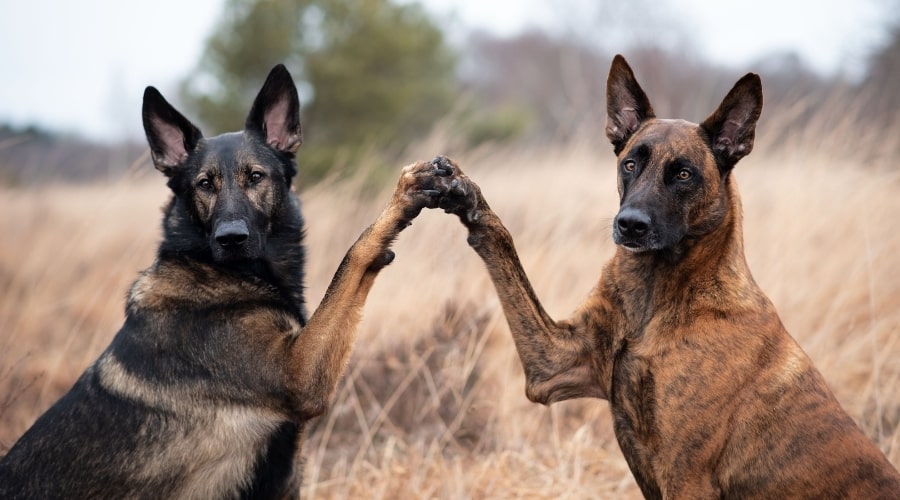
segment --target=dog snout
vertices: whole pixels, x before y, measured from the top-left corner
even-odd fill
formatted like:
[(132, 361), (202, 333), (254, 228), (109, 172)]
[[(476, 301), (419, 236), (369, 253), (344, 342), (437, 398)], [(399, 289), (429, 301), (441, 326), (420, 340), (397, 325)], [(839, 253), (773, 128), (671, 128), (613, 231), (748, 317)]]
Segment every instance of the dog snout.
[(630, 207), (622, 209), (616, 218), (616, 226), (619, 232), (623, 237), (634, 238), (638, 238), (644, 236), (649, 230), (651, 222), (649, 215), (642, 211)]
[(214, 235), (215, 241), (224, 248), (234, 248), (242, 246), (249, 239), (249, 229), (246, 223), (242, 220), (235, 220), (222, 223), (216, 228)]

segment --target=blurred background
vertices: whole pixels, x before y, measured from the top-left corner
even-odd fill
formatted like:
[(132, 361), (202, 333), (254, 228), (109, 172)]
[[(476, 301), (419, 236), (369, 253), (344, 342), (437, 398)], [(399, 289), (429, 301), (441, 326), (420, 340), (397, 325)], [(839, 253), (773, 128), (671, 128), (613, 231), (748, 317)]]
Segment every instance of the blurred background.
[(301, 161), (307, 183), (354, 168), (363, 159), (393, 166), (411, 144), (439, 130), (453, 137), (453, 147), (472, 148), (488, 142), (539, 147), (597, 137), (604, 125), (604, 79), (612, 55), (622, 52), (633, 65), (645, 67), (642, 78), (660, 115), (702, 120), (709, 106), (710, 92), (750, 70), (763, 74), (767, 110), (788, 106), (800, 122), (825, 101), (854, 96), (846, 111), (864, 116), (874, 127), (894, 120), (900, 95), (896, 89), (900, 68), (900, 4), (895, 0), (762, 2), (725, 4), (704, 0), (630, 1), (591, 0), (486, 2), (477, 0), (224, 0), (115, 2), (104, 0), (69, 2), (38, 0), (31, 2), (5, 2), (0, 27), (0, 182), (10, 185), (40, 181), (86, 181), (119, 177), (143, 152), (144, 144), (139, 114), (143, 87), (154, 84), (208, 135), (240, 129), (249, 104), (272, 66), (283, 61), (297, 79), (303, 105), (305, 146)]
[[(0, 426), (0, 455), (62, 394), (107, 345), (122, 322), (125, 292), (140, 270), (151, 265), (160, 236), (160, 210), (168, 196), (163, 177), (151, 166), (141, 126), (141, 94), (153, 84), (208, 136), (239, 129), (271, 66), (285, 62), (299, 86), (304, 137), (297, 188), (308, 224), (308, 303), (315, 308), (346, 249), (381, 210), (402, 165), (442, 153), (456, 158), (476, 182), (515, 238), (524, 266), (550, 315), (562, 320), (585, 298), (612, 252), (611, 221), (617, 206), (613, 152), (605, 137), (605, 80), (614, 53), (625, 55), (659, 116), (703, 121), (741, 75), (751, 71), (762, 75), (765, 103), (753, 153), (736, 167), (744, 205), (747, 256), (754, 276), (779, 309), (783, 321), (822, 372), (843, 405), (895, 465), (900, 463), (900, 145), (900, 4), (897, 0), (826, 1), (596, 0), (306, 0), (0, 1), (0, 205)], [(397, 260), (380, 275), (365, 310), (353, 359), (329, 413), (313, 425), (304, 452), (307, 462), (303, 493), (306, 498), (640, 498), (639, 492), (616, 445), (606, 401), (578, 399), (545, 408), (526, 401), (522, 371), (493, 287), (457, 220), (440, 213), (425, 212), (396, 242)]]

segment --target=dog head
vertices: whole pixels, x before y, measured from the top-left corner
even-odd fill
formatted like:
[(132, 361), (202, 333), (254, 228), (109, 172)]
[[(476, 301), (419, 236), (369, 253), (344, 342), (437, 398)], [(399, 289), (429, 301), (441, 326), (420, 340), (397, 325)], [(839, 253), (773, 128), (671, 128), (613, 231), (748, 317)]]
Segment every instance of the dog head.
[(210, 255), (215, 262), (228, 262), (258, 259), (265, 256), (267, 240), (272, 234), (272, 229), (288, 200), (291, 181), (296, 172), (294, 156), (301, 144), (301, 128), (299, 120), (299, 100), (294, 82), (284, 66), (278, 65), (270, 72), (247, 117), (244, 131), (204, 138), (199, 129), (168, 103), (154, 87), (146, 87), (143, 103), (143, 123), (155, 167), (168, 177), (174, 196), (165, 220), (166, 242), (181, 251), (199, 252)]
[(762, 109), (762, 93), (760, 77), (749, 73), (737, 82), (716, 110), (701, 124), (656, 118), (650, 103), (624, 58), (618, 54), (613, 60), (607, 84), (607, 136), (612, 143), (617, 156), (620, 209), (612, 224), (615, 244), (635, 253), (670, 251), (680, 254), (685, 241), (698, 239), (720, 225), (729, 209), (728, 192), (726, 182), (735, 163), (752, 150), (756, 124)]

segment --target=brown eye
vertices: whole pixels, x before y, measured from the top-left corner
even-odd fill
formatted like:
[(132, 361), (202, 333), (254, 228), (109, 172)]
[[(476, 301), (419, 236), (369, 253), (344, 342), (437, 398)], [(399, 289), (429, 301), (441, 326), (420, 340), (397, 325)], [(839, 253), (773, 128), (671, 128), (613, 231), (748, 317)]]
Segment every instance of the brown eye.
[(626, 160), (623, 164), (623, 169), (627, 172), (633, 172), (635, 169), (635, 162), (632, 160)]
[(677, 174), (677, 179), (681, 181), (685, 181), (690, 179), (692, 177), (692, 173), (690, 170), (686, 169), (681, 169)]
[(205, 178), (200, 180), (197, 184), (198, 187), (203, 190), (208, 190), (206, 191), (212, 190), (213, 186), (210, 180)]
[(249, 178), (251, 184), (255, 184), (259, 182), (263, 179), (264, 175), (260, 172), (252, 172)]

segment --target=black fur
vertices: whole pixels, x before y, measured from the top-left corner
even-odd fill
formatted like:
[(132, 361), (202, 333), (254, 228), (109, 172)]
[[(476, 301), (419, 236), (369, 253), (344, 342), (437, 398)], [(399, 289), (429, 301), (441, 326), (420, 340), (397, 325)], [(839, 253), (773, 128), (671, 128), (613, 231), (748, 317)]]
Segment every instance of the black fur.
[[(306, 416), (294, 412), (301, 405), (289, 389), (290, 376), (270, 354), (291, 344), (307, 319), (303, 293), (304, 219), (290, 185), (297, 172), (294, 156), (300, 144), (299, 103), (293, 81), (282, 65), (274, 68), (254, 103), (244, 131), (207, 138), (150, 86), (144, 94), (143, 121), (155, 166), (166, 175), (173, 195), (164, 212), (163, 235), (155, 263), (137, 280), (128, 298), (125, 323), (100, 358), (86, 370), (69, 392), (47, 410), (0, 461), (0, 498), (170, 498), (178, 496), (268, 498), (298, 495), (300, 471), (296, 459)], [(239, 228), (236, 239), (223, 238), (221, 227)]]

